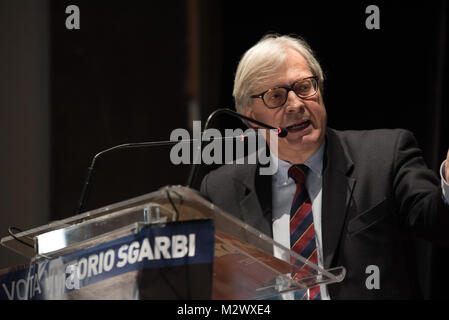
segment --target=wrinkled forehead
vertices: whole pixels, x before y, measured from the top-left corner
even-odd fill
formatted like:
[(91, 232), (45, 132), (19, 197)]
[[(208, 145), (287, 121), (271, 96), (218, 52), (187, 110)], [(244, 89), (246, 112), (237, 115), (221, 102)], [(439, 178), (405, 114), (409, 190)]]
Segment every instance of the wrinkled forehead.
[(273, 68), (264, 72), (261, 69), (261, 76), (256, 78), (260, 79), (255, 84), (251, 94), (257, 94), (261, 92), (275, 87), (284, 86), (289, 86), (296, 81), (314, 75), (308, 63), (301, 53), (291, 48), (287, 48), (284, 60), (280, 62), (276, 68)]

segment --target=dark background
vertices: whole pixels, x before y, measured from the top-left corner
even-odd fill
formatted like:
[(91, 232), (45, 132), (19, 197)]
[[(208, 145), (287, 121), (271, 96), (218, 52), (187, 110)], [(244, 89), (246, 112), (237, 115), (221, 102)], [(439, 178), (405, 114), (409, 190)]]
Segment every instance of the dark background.
[[(326, 75), (324, 94), (329, 126), (339, 129), (405, 128), (414, 132), (429, 166), (437, 173), (449, 146), (447, 79), (448, 40), (448, 4), (444, 1), (334, 1), (320, 2), (283, 0), (277, 1), (198, 0), (176, 1), (73, 1), (49, 0), (40, 5), (24, 0), (15, 2), (4, 0), (1, 4), (1, 47), (6, 53), (0, 57), (0, 65), (11, 69), (2, 77), (2, 88), (11, 85), (11, 77), (21, 75), (18, 82), (35, 74), (46, 73), (46, 98), (35, 112), (46, 115), (43, 120), (32, 116), (30, 123), (42, 123), (37, 131), (31, 126), (21, 127), (22, 117), (11, 117), (13, 113), (26, 105), (19, 100), (2, 98), (2, 142), (9, 145), (3, 166), (2, 203), (12, 203), (8, 210), (3, 209), (4, 223), (13, 222), (24, 229), (73, 215), (92, 156), (100, 151), (122, 143), (161, 140), (169, 140), (170, 134), (176, 128), (190, 128), (193, 120), (202, 120), (203, 125), (208, 115), (218, 107), (233, 107), (232, 92), (234, 72), (241, 55), (267, 32), (297, 34), (306, 39), (315, 51)], [(98, 160), (86, 209), (95, 208), (153, 191), (167, 184), (186, 184), (189, 167), (171, 165), (168, 147), (122, 151), (106, 155)], [(418, 261), (422, 274), (422, 283), (427, 298), (448, 298), (444, 267), (448, 262), (445, 249), (419, 241)], [(36, 211), (31, 198), (19, 219), (13, 209), (15, 203), (23, 201), (22, 193), (31, 188), (30, 175), (17, 178), (24, 163), (30, 173), (41, 172), (40, 176), (33, 176), (36, 190), (45, 185), (43, 197), (48, 200), (39, 207), (41, 218), (39, 222), (25, 218)], [(31, 162), (21, 143), (15, 144), (19, 133), (33, 146), (28, 137), (39, 131), (46, 133), (41, 136), (46, 148), (32, 151), (45, 161), (44, 165)], [(79, 30), (67, 30), (65, 8), (71, 4), (79, 6), (81, 22)], [(372, 3), (380, 8), (380, 30), (367, 30), (365, 8)], [(22, 88), (18, 85), (1, 91), (4, 97), (29, 95), (30, 90), (43, 83), (39, 78), (32, 84)], [(241, 122), (224, 115), (212, 123), (220, 129), (242, 127)], [(45, 71), (34, 68), (20, 69), (22, 54), (30, 60), (37, 52), (42, 59), (32, 60), (32, 66), (46, 65)], [(19, 184), (16, 188), (9, 188), (8, 180)], [(14, 259), (7, 258), (1, 265), (8, 265)], [(32, 105), (35, 98), (25, 104)], [(209, 169), (202, 167), (201, 174)]]

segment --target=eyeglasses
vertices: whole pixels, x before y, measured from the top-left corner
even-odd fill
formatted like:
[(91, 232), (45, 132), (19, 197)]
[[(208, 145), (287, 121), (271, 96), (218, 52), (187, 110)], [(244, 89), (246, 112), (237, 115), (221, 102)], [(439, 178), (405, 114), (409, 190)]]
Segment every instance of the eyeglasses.
[(294, 83), (289, 87), (278, 87), (270, 89), (260, 94), (256, 95), (252, 95), (251, 98), (260, 98), (264, 101), (265, 106), (271, 109), (277, 108), (283, 106), (287, 100), (290, 91), (294, 91), (297, 96), (301, 98), (307, 98), (312, 96), (317, 93), (318, 89), (317, 77), (314, 76), (302, 79)]

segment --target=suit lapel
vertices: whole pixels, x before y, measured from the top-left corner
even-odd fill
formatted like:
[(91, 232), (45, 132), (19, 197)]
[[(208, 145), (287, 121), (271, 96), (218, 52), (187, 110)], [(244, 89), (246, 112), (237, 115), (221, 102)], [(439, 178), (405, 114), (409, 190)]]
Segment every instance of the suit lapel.
[[(343, 228), (346, 215), (356, 180), (350, 176), (353, 166), (352, 161), (343, 148), (339, 139), (335, 132), (328, 128), (326, 136), (326, 151), (324, 156), (323, 173), (322, 226), (324, 261), (324, 268), (330, 268), (336, 252)], [(242, 189), (239, 203), (243, 221), (261, 231), (272, 238), (272, 194), (271, 175), (258, 175), (259, 165), (241, 165), (246, 167), (239, 172), (237, 187)]]
[(328, 129), (326, 137), (327, 141), (326, 152), (324, 158), (322, 213), (322, 228), (324, 263), (324, 268), (330, 268), (332, 264), (342, 233), (345, 219), (356, 180), (350, 176), (353, 167), (353, 163), (343, 148), (337, 135), (332, 129)]
[(239, 179), (240, 183), (243, 188), (242, 197), (239, 202), (242, 215), (243, 221), (261, 231), (272, 238), (272, 212), (271, 189), (271, 175), (258, 175), (259, 165), (248, 165), (248, 169), (241, 172)]

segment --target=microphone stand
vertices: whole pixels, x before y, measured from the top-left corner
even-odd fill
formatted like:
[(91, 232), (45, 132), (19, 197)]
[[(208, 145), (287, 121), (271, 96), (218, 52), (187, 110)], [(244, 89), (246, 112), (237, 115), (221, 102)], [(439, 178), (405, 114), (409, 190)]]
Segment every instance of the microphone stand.
[[(107, 153), (124, 149), (173, 145), (185, 142), (191, 143), (196, 141), (199, 139), (190, 139), (188, 140), (180, 140), (160, 141), (136, 143), (130, 143), (118, 145), (102, 151), (96, 154), (93, 158), (89, 167), (80, 198), (75, 214), (79, 214), (83, 211), (87, 198), (89, 192), (90, 184), (93, 174), (95, 165), (98, 158)], [(285, 137), (288, 132), (285, 128), (280, 127), (276, 128), (263, 123), (251, 118), (245, 116), (226, 108), (222, 108), (211, 113), (206, 122), (204, 131), (208, 129), (210, 122), (217, 114), (226, 113), (238, 118), (254, 123), (264, 128), (269, 129), (276, 130), (279, 137)], [(190, 171), (187, 187), (192, 188), (198, 169), (196, 162), (195, 160)], [(233, 139), (238, 137), (225, 137), (219, 139)], [(200, 139), (200, 150), (202, 147), (202, 139)], [(201, 157), (200, 151), (197, 156)]]
[[(86, 176), (83, 187), (81, 195), (77, 207), (75, 214), (80, 214), (83, 210), (88, 197), (89, 191), (90, 186), (93, 175), (96, 162), (102, 155), (108, 153), (125, 149), (136, 148), (174, 145), (180, 143), (192, 143), (198, 141), (198, 139), (190, 139), (188, 140), (180, 140), (158, 141), (151, 142), (131, 143), (123, 144), (112, 147), (102, 151), (98, 153), (93, 157)], [(218, 140), (235, 139), (240, 137), (224, 137), (222, 138), (213, 138)]]
[(87, 200), (87, 196), (89, 192), (90, 183), (96, 162), (99, 157), (106, 153), (107, 153), (124, 149), (145, 147), (160, 146), (175, 144), (181, 141), (158, 141), (154, 142), (130, 143), (118, 145), (102, 151), (98, 153), (93, 157), (90, 165), (88, 169), (87, 175), (84, 183), (81, 195), (75, 214), (81, 213)]

